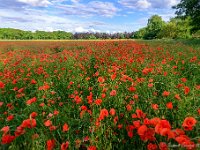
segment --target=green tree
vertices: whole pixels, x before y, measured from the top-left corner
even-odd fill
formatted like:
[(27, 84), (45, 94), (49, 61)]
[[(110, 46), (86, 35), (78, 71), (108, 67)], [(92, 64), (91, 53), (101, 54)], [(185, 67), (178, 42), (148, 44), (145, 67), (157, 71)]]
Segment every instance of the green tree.
[(190, 38), (191, 36), (190, 30), (191, 30), (190, 22), (190, 18), (187, 18), (183, 19), (172, 19), (172, 21), (176, 22), (177, 30), (177, 38)]
[(29, 40), (34, 38), (34, 36), (32, 32), (30, 31), (24, 31), (21, 39), (25, 40), (28, 39)]
[(198, 30), (200, 30), (200, 0), (181, 0), (179, 4), (173, 7), (175, 9), (177, 9), (176, 13), (178, 17), (184, 18), (187, 17), (191, 17), (192, 32), (194, 32)]
[(190, 18), (183, 19), (177, 18), (172, 18), (169, 22), (165, 24), (160, 32), (159, 31), (158, 38), (189, 38), (191, 37), (190, 30), (191, 29), (190, 22)]
[(98, 39), (94, 36), (96, 35), (89, 35), (88, 39)]
[(161, 19), (163, 18), (157, 15), (153, 15), (150, 19), (148, 19), (147, 29), (146, 29), (147, 31), (145, 35), (144, 36), (145, 39), (153, 39), (157, 38), (158, 33), (159, 33), (165, 24), (165, 22)]
[(73, 34), (68, 32), (62, 31), (54, 31), (53, 34), (54, 34), (56, 39), (71, 39), (73, 35)]
[(175, 22), (171, 22), (170, 20), (170, 22), (164, 25), (162, 30), (158, 33), (158, 38), (176, 38), (177, 36), (177, 30), (178, 30)]
[(139, 29), (139, 30), (134, 33), (134, 38), (139, 39), (145, 38), (144, 37), (147, 31), (145, 26), (144, 28)]

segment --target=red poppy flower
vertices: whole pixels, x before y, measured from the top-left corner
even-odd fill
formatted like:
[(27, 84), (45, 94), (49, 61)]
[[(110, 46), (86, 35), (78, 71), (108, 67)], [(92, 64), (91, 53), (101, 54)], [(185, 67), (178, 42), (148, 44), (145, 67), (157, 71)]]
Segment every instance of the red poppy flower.
[(37, 81), (33, 79), (31, 80), (31, 84), (37, 84)]
[(81, 106), (81, 110), (86, 111), (88, 109), (87, 106), (83, 106), (85, 105)]
[(200, 116), (200, 107), (197, 111)]
[(96, 105), (101, 105), (102, 101), (101, 99), (96, 99), (95, 102)]
[(39, 87), (39, 90), (46, 90), (50, 89), (50, 87), (46, 82), (45, 85)]
[(150, 150), (157, 150), (158, 148), (159, 147), (155, 144), (150, 143), (150, 144), (147, 145), (147, 149)]
[(117, 113), (116, 112), (114, 108), (111, 108), (109, 113), (110, 113), (111, 116), (113, 116)]
[(107, 110), (107, 108), (106, 110), (105, 108), (100, 111), (99, 119), (100, 121), (104, 119), (106, 116), (107, 118), (109, 114)]
[(146, 115), (145, 112), (144, 114), (142, 110), (138, 109), (136, 109), (136, 113), (138, 118), (145, 118), (146, 116)]
[(101, 95), (102, 98), (105, 98), (106, 96), (105, 92), (104, 94), (103, 92)]
[(0, 89), (4, 88), (5, 86), (5, 85), (1, 80), (0, 82)]
[(138, 99), (139, 97), (136, 93), (133, 97), (134, 99)]
[(185, 95), (188, 95), (190, 91), (190, 89), (187, 85), (186, 87), (185, 85), (184, 90)]
[(140, 126), (140, 120), (136, 120), (138, 121), (133, 121), (133, 125), (137, 128), (141, 127)]
[(148, 129), (146, 125), (143, 125), (139, 127), (137, 131), (138, 135), (143, 136), (144, 136)]
[(16, 137), (9, 134), (2, 136), (1, 143), (2, 144), (8, 144), (12, 142), (15, 138)]
[(0, 100), (0, 107), (3, 106), (4, 102), (1, 102)]
[(153, 83), (149, 83), (148, 86), (149, 88), (153, 87)]
[(98, 77), (98, 82), (103, 83), (105, 80), (103, 77)]
[(37, 115), (39, 115), (35, 112), (33, 112), (30, 114), (31, 118), (36, 118)]
[(69, 128), (68, 124), (65, 123), (63, 126), (63, 127), (62, 131), (65, 132), (66, 132), (70, 129)]
[(175, 138), (175, 139), (180, 145), (189, 150), (192, 150), (196, 148), (196, 147), (195, 143), (190, 140), (189, 137), (188, 137), (185, 135), (181, 135)]
[(169, 129), (171, 129), (171, 125), (170, 125), (169, 121), (165, 120), (161, 120), (155, 127), (155, 132), (159, 134), (162, 134), (162, 132), (164, 128)]
[(89, 150), (97, 150), (96, 146), (90, 146), (86, 149)]
[(172, 102), (168, 102), (166, 105), (167, 108), (169, 109), (173, 109), (173, 103)]
[(160, 142), (159, 145), (160, 150), (168, 150), (168, 145), (164, 142)]
[(179, 94), (175, 94), (174, 98), (175, 96), (175, 99), (180, 100), (182, 99), (180, 98)]
[(31, 104), (36, 102), (37, 100), (37, 98), (35, 97), (32, 98), (26, 101), (27, 106), (28, 105), (32, 105)]
[(76, 104), (80, 104), (82, 102), (82, 98), (78, 96), (75, 96), (74, 101), (75, 99)]
[(131, 86), (131, 88), (130, 86), (128, 90), (131, 92), (135, 92), (136, 90), (137, 89), (133, 86)]
[(69, 146), (69, 142), (68, 141), (64, 143), (62, 143), (61, 148), (61, 150), (67, 150)]
[(191, 117), (187, 117), (187, 119), (186, 117), (182, 125), (183, 126), (185, 130), (192, 130), (195, 125), (197, 122), (195, 118)]
[(110, 96), (115, 96), (117, 94), (116, 90), (112, 90), (110, 93)]
[(54, 111), (54, 115), (58, 115), (59, 113), (59, 111), (55, 110)]
[(48, 130), (53, 131), (57, 129), (57, 127), (53, 125), (48, 128), (50, 129)]
[(128, 132), (128, 137), (132, 138), (133, 136), (133, 131), (131, 130), (129, 131)]
[(52, 124), (53, 123), (49, 120), (48, 119), (45, 123), (44, 121), (44, 125), (47, 127), (51, 126)]
[(126, 104), (126, 109), (127, 111), (131, 111), (132, 109), (132, 107), (129, 103), (127, 106)]
[(32, 128), (36, 127), (36, 120), (34, 119), (26, 119), (28, 120), (24, 120), (21, 125), (23, 128)]
[(181, 81), (185, 83), (187, 80), (186, 78), (181, 78)]
[(46, 142), (47, 148), (47, 150), (53, 150), (53, 149), (55, 146), (55, 140), (53, 139), (51, 139)]
[(158, 110), (159, 107), (158, 104), (153, 104), (151, 105), (154, 110)]
[(161, 94), (166, 97), (170, 95), (170, 92), (166, 91), (165, 91)]
[(116, 74), (112, 74), (111, 76), (111, 80), (115, 80), (115, 79), (117, 75)]
[(7, 121), (10, 121), (14, 119), (14, 115), (11, 115), (7, 117)]
[(25, 132), (25, 131), (24, 127), (20, 126), (18, 126), (15, 131), (16, 132), (14, 132), (16, 137), (17, 137), (24, 134)]
[(3, 133), (4, 136), (10, 129), (9, 126), (4, 126), (1, 130)]

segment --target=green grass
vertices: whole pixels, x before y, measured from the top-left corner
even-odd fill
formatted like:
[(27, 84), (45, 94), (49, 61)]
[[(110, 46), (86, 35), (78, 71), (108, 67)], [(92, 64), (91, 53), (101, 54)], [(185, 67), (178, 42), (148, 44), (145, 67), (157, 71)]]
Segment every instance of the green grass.
[(154, 46), (158, 46), (158, 45), (166, 47), (169, 46), (175, 46), (179, 44), (185, 45), (186, 46), (191, 47), (195, 49), (200, 49), (200, 39), (157, 39), (153, 40), (135, 40), (140, 43), (144, 43)]

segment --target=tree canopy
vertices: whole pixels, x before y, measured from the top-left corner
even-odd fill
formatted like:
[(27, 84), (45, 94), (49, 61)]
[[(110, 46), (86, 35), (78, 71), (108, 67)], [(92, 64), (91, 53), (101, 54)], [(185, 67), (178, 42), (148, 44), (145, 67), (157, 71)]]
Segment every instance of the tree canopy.
[(19, 30), (20, 29), (6, 28), (0, 28), (0, 39), (4, 39), (19, 40), (25, 40), (40, 39), (44, 40), (51, 39), (55, 40), (74, 39), (126, 39), (124, 38), (129, 39), (133, 37), (134, 32), (115, 33), (98, 33), (100, 32), (94, 33), (85, 32), (83, 33), (74, 33), (74, 34), (70, 32), (60, 31), (46, 32), (48, 31), (35, 31), (35, 32)]
[(153, 39), (157, 38), (158, 33), (159, 33), (165, 24), (165, 22), (161, 19), (163, 18), (157, 15), (153, 15), (149, 20), (148, 18), (148, 21), (146, 29), (147, 31), (145, 35), (144, 36), (145, 39)]
[(200, 30), (200, 0), (181, 0), (179, 4), (173, 7), (174, 9), (178, 9), (176, 11), (177, 16), (180, 17), (184, 18), (189, 17), (191, 18), (192, 32), (194, 32), (198, 30)]

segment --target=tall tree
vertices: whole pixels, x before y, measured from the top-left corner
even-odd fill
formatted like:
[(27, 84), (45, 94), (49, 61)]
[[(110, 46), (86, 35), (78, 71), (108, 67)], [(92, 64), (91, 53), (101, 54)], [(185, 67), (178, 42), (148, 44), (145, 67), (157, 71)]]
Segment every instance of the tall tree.
[(181, 0), (179, 4), (173, 7), (175, 9), (177, 9), (176, 13), (178, 17), (183, 17), (183, 18), (187, 17), (191, 17), (192, 32), (193, 31), (195, 31), (200, 30), (200, 0)]
[(183, 19), (177, 18), (173, 18), (168, 22), (166, 24), (159, 33), (158, 36), (158, 38), (190, 38), (191, 36), (190, 32), (191, 26), (189, 25), (190, 21), (190, 18)]
[(163, 18), (157, 15), (153, 15), (149, 20), (148, 18), (148, 22), (146, 30), (147, 30), (147, 31), (144, 37), (146, 39), (152, 39), (157, 38), (158, 33), (159, 33), (165, 24), (165, 22), (161, 19)]

